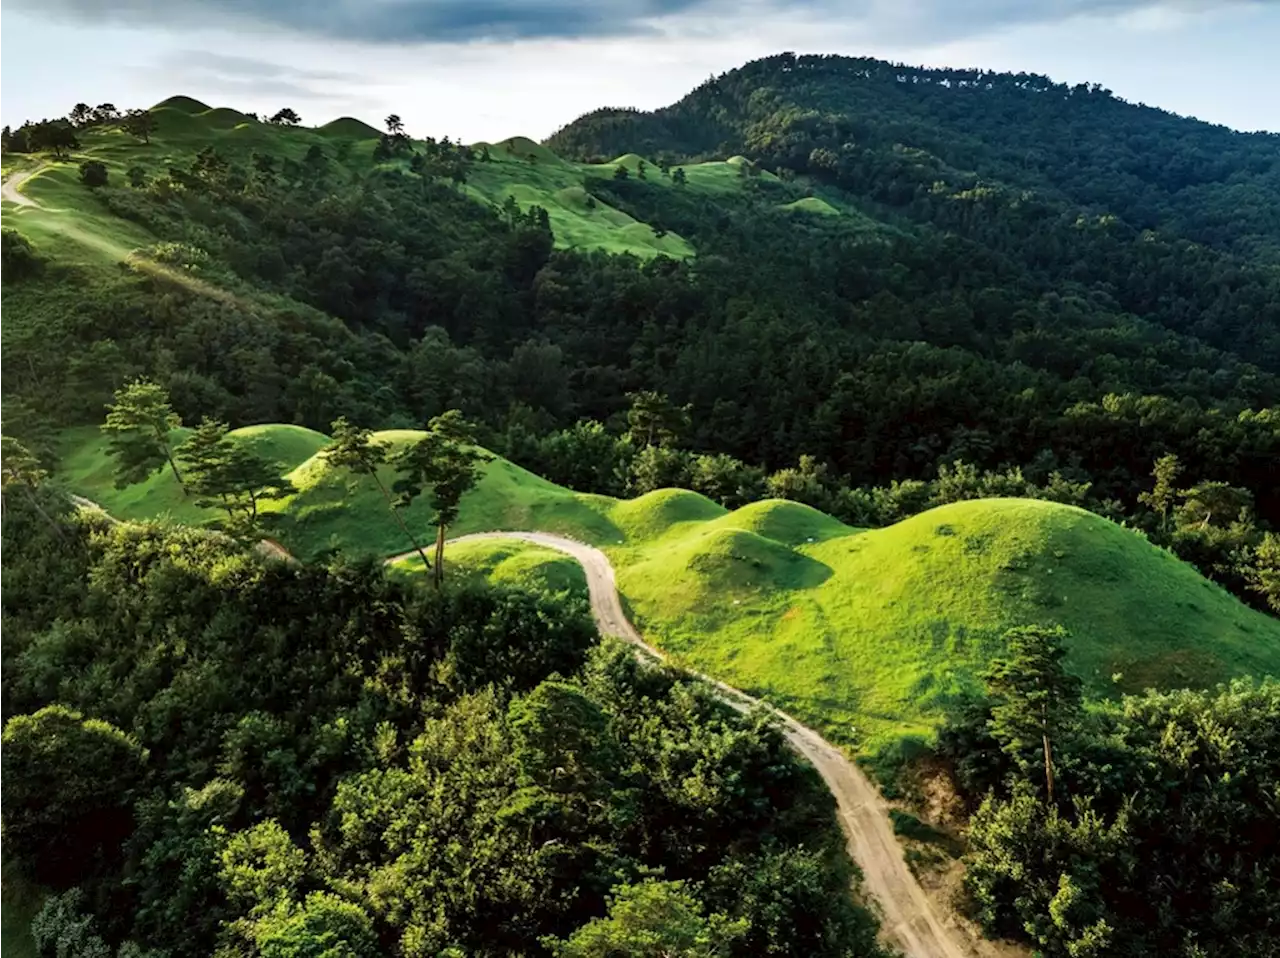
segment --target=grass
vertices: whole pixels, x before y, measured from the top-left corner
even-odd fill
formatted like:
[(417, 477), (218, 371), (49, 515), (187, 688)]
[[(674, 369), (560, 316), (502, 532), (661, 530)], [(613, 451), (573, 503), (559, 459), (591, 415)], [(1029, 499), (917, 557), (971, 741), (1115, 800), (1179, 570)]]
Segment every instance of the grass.
[[(573, 559), (552, 549), (514, 539), (494, 539), (453, 543), (446, 547), (446, 567), (451, 578), (478, 579), (517, 586), (539, 592), (568, 593), (585, 599), (587, 595), (587, 581), (581, 566)], [(391, 568), (396, 572), (411, 575), (422, 575), (422, 562), (417, 556), (397, 561)]]
[[(757, 694), (823, 728), (832, 739), (873, 757), (914, 737), (929, 738), (949, 702), (977, 686), (976, 674), (1003, 650), (1000, 636), (1013, 625), (1062, 624), (1072, 633), (1068, 664), (1094, 696), (1157, 688), (1207, 686), (1244, 674), (1280, 674), (1280, 622), (1252, 610), (1140, 535), (1075, 507), (1033, 500), (990, 499), (943, 506), (884, 529), (862, 532), (799, 503), (771, 499), (730, 512), (695, 492), (664, 489), (630, 501), (580, 494), (555, 485), (499, 457), (486, 464), (479, 485), (465, 497), (451, 536), (490, 530), (543, 530), (604, 547), (615, 567), (619, 589), (636, 623), (654, 643), (690, 666)], [(372, 482), (336, 472), (314, 454), (290, 473), (299, 494), (270, 505), (278, 521), (273, 533), (298, 556), (309, 559), (331, 548), (389, 557), (411, 549)], [(186, 504), (167, 472), (127, 491), (112, 490), (101, 439), (93, 430), (69, 433), (63, 481), (125, 519), (161, 514), (171, 521), (203, 521), (211, 516)], [(528, 545), (461, 545), (454, 561), (480, 574), (563, 581), (564, 558)], [(293, 427), (263, 426), (239, 431), (246, 441), (261, 441), (287, 464), (318, 448), (324, 437)], [(404, 516), (425, 544), (432, 538), (430, 507), (420, 499)], [(403, 430), (376, 434), (379, 439), (399, 447), (421, 434)]]
[(805, 197), (781, 206), (783, 210), (821, 216), (839, 216), (840, 212), (837, 208), (825, 200), (818, 197)]

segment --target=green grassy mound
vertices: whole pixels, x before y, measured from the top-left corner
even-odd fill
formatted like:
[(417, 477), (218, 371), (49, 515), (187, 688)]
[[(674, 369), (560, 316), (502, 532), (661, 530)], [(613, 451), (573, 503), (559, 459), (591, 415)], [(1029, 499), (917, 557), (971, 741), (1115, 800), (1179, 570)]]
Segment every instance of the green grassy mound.
[(190, 97), (178, 95), (166, 99), (156, 104), (151, 109), (152, 113), (159, 110), (170, 110), (190, 114), (200, 114), (209, 112), (213, 109), (209, 105)]
[[(72, 491), (96, 502), (117, 518), (131, 520), (158, 518), (189, 524), (199, 524), (221, 516), (219, 511), (199, 508), (184, 494), (168, 469), (154, 474), (145, 482), (119, 490), (113, 485), (113, 464), (107, 452), (107, 439), (94, 426), (67, 431), (63, 437), (63, 456), (58, 477)], [(290, 471), (314, 456), (329, 440), (324, 435), (298, 426), (271, 424), (241, 428), (228, 434), (233, 440), (249, 444), (259, 454)], [(175, 445), (191, 432), (183, 428), (175, 434)]]
[(780, 208), (784, 210), (812, 215), (831, 216), (837, 216), (841, 215), (839, 210), (826, 201), (818, 197), (805, 197), (790, 203), (784, 204)]
[[(1205, 686), (1243, 674), (1280, 674), (1280, 622), (1249, 609), (1187, 565), (1128, 530), (1076, 508), (1032, 500), (982, 500), (941, 507), (883, 530), (839, 533), (832, 520), (799, 530), (789, 516), (769, 517), (792, 544), (792, 563), (748, 540), (710, 536), (699, 526), (645, 545), (618, 550), (618, 582), (645, 633), (694, 667), (756, 692), (824, 726), (837, 739), (871, 752), (907, 733), (928, 733), (949, 701), (977, 685), (974, 675), (1001, 651), (1000, 636), (1011, 626), (1037, 623), (1065, 625), (1073, 634), (1069, 663), (1095, 695), (1157, 687)], [(739, 518), (735, 512), (706, 525), (723, 529)], [(749, 506), (743, 527), (770, 504)]]
[[(581, 566), (573, 559), (557, 551), (514, 539), (495, 539), (452, 543), (446, 547), (445, 561), (449, 576), (485, 580), (545, 592), (566, 592), (583, 598), (587, 597), (587, 580)], [(392, 567), (398, 573), (421, 576), (423, 572), (421, 560), (416, 556), (395, 562)]]
[(772, 499), (749, 504), (719, 519), (718, 524), (740, 528), (791, 546), (824, 541), (833, 537), (851, 534), (854, 529), (808, 505), (788, 500)]
[(230, 108), (215, 108), (199, 114), (199, 118), (214, 129), (231, 129), (242, 124), (252, 122), (251, 118), (245, 114)]
[(490, 145), (491, 156), (500, 156), (520, 161), (527, 161), (532, 157), (536, 157), (535, 162), (566, 166), (570, 165), (560, 157), (548, 148), (526, 137), (520, 136), (515, 136)]
[(355, 139), (377, 139), (381, 136), (381, 132), (370, 125), (358, 119), (344, 116), (329, 122), (318, 128), (316, 132), (329, 137)]
[(623, 535), (630, 541), (656, 539), (669, 534), (675, 526), (692, 522), (704, 522), (725, 516), (728, 511), (701, 494), (681, 489), (660, 489), (632, 500), (618, 501), (611, 511), (611, 517)]

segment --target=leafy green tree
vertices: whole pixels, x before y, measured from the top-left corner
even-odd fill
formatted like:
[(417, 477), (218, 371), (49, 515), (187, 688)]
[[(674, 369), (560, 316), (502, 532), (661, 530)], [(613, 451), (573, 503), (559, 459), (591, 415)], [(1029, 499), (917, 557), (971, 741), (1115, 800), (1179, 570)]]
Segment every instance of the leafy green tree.
[(84, 185), (92, 189), (108, 185), (108, 171), (106, 165), (100, 161), (94, 160), (88, 160), (79, 165), (79, 178)]
[(138, 165), (134, 165), (128, 169), (126, 176), (131, 187), (140, 190), (146, 188), (148, 181), (148, 177), (146, 169)]
[(38, 491), (49, 476), (37, 457), (20, 442), (8, 436), (0, 436), (0, 494), (6, 499), (13, 493), (20, 493), (31, 507), (43, 520), (60, 540), (66, 538), (61, 528), (41, 503)]
[(1054, 803), (1054, 771), (1052, 743), (1075, 730), (1081, 705), (1082, 682), (1063, 667), (1068, 633), (1060, 627), (1029, 626), (1010, 629), (1003, 637), (1009, 649), (1009, 657), (995, 660), (982, 676), (993, 702), (989, 730), (1002, 747), (1026, 772), (1029, 753), (1042, 752), (1047, 797), (1050, 804)]
[(607, 916), (593, 920), (565, 940), (549, 939), (544, 942), (557, 958), (701, 958), (715, 958), (731, 954), (735, 943), (747, 932), (750, 923), (745, 919), (733, 920), (720, 913), (705, 915), (703, 906), (682, 881), (652, 881), (620, 886), (611, 894)]
[(1167, 531), (1168, 522), (1178, 494), (1175, 483), (1183, 468), (1177, 456), (1172, 454), (1167, 454), (1156, 460), (1153, 469), (1155, 482), (1153, 490), (1139, 494), (1139, 502), (1148, 506), (1159, 516), (1162, 530)]
[(3, 773), (0, 777), (0, 817), (3, 821), (6, 855), (19, 862), (25, 873), (64, 888), (102, 865), (102, 860), (118, 859), (121, 845), (133, 829), (131, 806), (146, 769), (147, 753), (138, 742), (114, 726), (59, 705), (51, 705), (32, 714), (13, 717), (5, 724), (0, 752)]
[(1246, 571), (1246, 576), (1252, 589), (1261, 595), (1273, 610), (1280, 614), (1280, 534), (1266, 533), (1254, 552), (1252, 562)]
[(386, 445), (372, 441), (372, 431), (352, 425), (344, 416), (331, 423), (332, 443), (323, 453), (324, 458), (336, 468), (345, 470), (357, 476), (363, 476), (372, 479), (383, 497), (392, 516), (410, 544), (422, 559), (426, 572), (433, 569), (423, 547), (405, 522), (396, 499), (383, 481), (379, 471), (388, 461), (389, 455)]
[(372, 920), (363, 908), (328, 892), (312, 892), (300, 906), (285, 902), (253, 923), (251, 937), (261, 958), (375, 958), (385, 953), (380, 947)]
[(222, 883), (228, 897), (236, 905), (254, 914), (268, 914), (280, 903), (289, 900), (306, 874), (306, 855), (291, 839), (277, 821), (270, 819), (229, 836), (220, 854)]
[(295, 126), (301, 123), (300, 116), (291, 108), (285, 107), (276, 112), (270, 119), (269, 122), (278, 125)]
[(182, 426), (181, 418), (172, 410), (167, 391), (156, 382), (138, 378), (116, 391), (113, 403), (107, 405), (108, 414), (101, 430), (110, 437), (109, 452), (116, 464), (116, 486), (120, 488), (143, 481), (167, 463), (180, 487), (186, 492), (185, 484), (174, 458), (171, 433)]
[(385, 122), (387, 132), (393, 136), (398, 136), (404, 132), (404, 126), (400, 117), (396, 114), (391, 114), (386, 117)]
[(93, 111), (91, 107), (87, 104), (82, 102), (76, 104), (68, 114), (68, 118), (73, 125), (77, 127), (83, 127), (90, 123)]
[(629, 179), (630, 174), (626, 166), (620, 164), (614, 169), (613, 179), (619, 181), (624, 181)]
[(1183, 527), (1197, 526), (1202, 529), (1206, 529), (1215, 518), (1220, 526), (1225, 526), (1237, 519), (1252, 506), (1252, 495), (1248, 490), (1220, 481), (1205, 481), (1179, 493), (1182, 502), (1178, 511), (1178, 524)]
[(127, 133), (141, 140), (146, 144), (150, 144), (150, 137), (156, 129), (156, 119), (148, 110), (140, 109), (129, 109), (121, 123), (121, 128)]
[(447, 529), (458, 517), (462, 497), (477, 483), (480, 473), (478, 465), (489, 457), (474, 447), (474, 429), (457, 410), (449, 410), (431, 419), (425, 438), (401, 451), (394, 459), (400, 477), (392, 486), (399, 495), (399, 504), (407, 505), (424, 492), (424, 486), (430, 486), (430, 503), (434, 512), (437, 531), (435, 551), (434, 581), (438, 589), (443, 581), (443, 556)]
[(37, 275), (42, 271), (44, 263), (28, 239), (15, 229), (4, 227), (0, 232), (0, 262), (5, 274), (13, 279), (21, 279)]
[(176, 451), (176, 458), (183, 463), (188, 491), (200, 497), (196, 503), (203, 507), (219, 507), (226, 511), (230, 520), (242, 519), (251, 528), (258, 518), (259, 505), (262, 501), (283, 498), (296, 491), (278, 465), (270, 462), (246, 445), (234, 442), (229, 438), (227, 424), (206, 418)]
[(687, 175), (682, 166), (674, 170), (671, 176), (673, 184), (680, 186), (686, 185), (687, 181)]
[(671, 446), (678, 442), (690, 426), (691, 406), (676, 407), (666, 395), (650, 390), (642, 390), (628, 395), (631, 404), (627, 413), (628, 437), (637, 448), (656, 445)]
[(64, 159), (71, 150), (79, 148), (79, 141), (73, 126), (65, 120), (43, 121), (34, 125), (29, 134), (31, 148), (36, 151), (45, 150), (52, 151), (56, 159)]

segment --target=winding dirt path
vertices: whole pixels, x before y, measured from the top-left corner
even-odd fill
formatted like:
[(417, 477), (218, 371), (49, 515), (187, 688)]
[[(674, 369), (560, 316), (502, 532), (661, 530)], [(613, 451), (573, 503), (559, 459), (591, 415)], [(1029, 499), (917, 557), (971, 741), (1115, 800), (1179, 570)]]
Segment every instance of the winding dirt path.
[[(993, 943), (978, 941), (939, 913), (906, 864), (894, 833), (886, 804), (873, 784), (843, 753), (812, 730), (785, 713), (708, 676), (692, 673), (718, 689), (724, 702), (741, 711), (763, 706), (778, 718), (788, 743), (813, 764), (837, 800), (840, 823), (847, 837), (849, 853), (861, 869), (867, 891), (880, 906), (884, 938), (911, 958), (981, 958), (1008, 953)], [(652, 658), (665, 662), (665, 655), (647, 643), (625, 615), (616, 586), (614, 571), (605, 553), (591, 546), (553, 534), (537, 532), (490, 532), (452, 538), (449, 543), (490, 539), (517, 539), (555, 550), (576, 559), (586, 572), (592, 613), (601, 632), (627, 641)], [(387, 559), (388, 563), (417, 555), (412, 552)]]
[(18, 171), (11, 174), (0, 183), (0, 198), (20, 206), (38, 207), (37, 203), (22, 193), (18, 189), (26, 180), (38, 173), (45, 167), (40, 166), (30, 170)]

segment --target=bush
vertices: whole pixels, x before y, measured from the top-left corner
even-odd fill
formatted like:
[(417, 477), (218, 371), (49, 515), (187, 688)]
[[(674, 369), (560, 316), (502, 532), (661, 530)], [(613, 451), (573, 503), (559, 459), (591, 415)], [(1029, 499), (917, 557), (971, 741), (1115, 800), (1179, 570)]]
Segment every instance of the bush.
[(44, 263), (28, 240), (15, 229), (5, 228), (0, 233), (0, 264), (7, 280), (25, 278), (39, 273), (43, 268)]
[(108, 185), (108, 170), (104, 163), (94, 160), (81, 162), (79, 169), (80, 181), (91, 189)]

